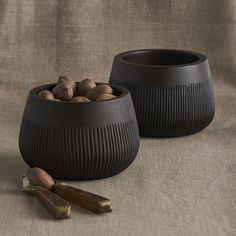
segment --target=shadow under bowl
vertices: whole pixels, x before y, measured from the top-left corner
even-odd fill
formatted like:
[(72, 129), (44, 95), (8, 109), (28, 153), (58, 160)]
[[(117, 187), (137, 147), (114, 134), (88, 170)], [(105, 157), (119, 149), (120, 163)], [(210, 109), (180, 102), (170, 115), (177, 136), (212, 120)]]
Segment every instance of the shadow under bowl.
[(43, 99), (38, 96), (38, 92), (45, 89), (51, 90), (56, 84), (49, 84), (32, 89), (29, 93), (25, 107), (20, 130), (19, 141), (19, 146), (22, 157), (27, 164), (31, 167), (38, 167), (42, 168), (55, 178), (59, 179), (78, 180), (83, 180), (98, 179), (112, 176), (118, 174), (129, 166), (134, 160), (138, 152), (139, 146), (139, 134), (138, 127), (131, 97), (127, 89), (117, 86), (112, 86), (116, 99), (104, 101), (94, 101), (86, 103), (78, 103), (51, 101)]
[(214, 117), (215, 111), (214, 97), (212, 85), (211, 75), (208, 63), (207, 57), (200, 53), (183, 50), (165, 49), (143, 49), (139, 50), (131, 51), (121, 53), (115, 56), (113, 62), (109, 83), (126, 87), (130, 92), (133, 100), (139, 127), (140, 134), (143, 136), (154, 137), (172, 137), (192, 134), (201, 130), (208, 126)]

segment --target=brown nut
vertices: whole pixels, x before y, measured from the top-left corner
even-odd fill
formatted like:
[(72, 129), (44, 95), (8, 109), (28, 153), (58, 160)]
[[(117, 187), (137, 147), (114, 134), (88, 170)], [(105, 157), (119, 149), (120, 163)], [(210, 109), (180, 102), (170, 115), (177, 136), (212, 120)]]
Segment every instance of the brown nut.
[(70, 78), (66, 77), (68, 76), (62, 75), (60, 76), (59, 77), (57, 83), (57, 84), (60, 83), (74, 83), (74, 81)]
[(87, 93), (86, 92), (95, 87), (96, 87), (96, 82), (95, 84), (94, 80), (89, 79), (85, 79), (81, 81), (78, 86), (78, 95), (83, 96)]
[(40, 168), (36, 167), (35, 168), (31, 168), (27, 173), (28, 178), (31, 185), (38, 185), (45, 188), (50, 189), (55, 183), (55, 181), (53, 179), (47, 172)]
[(58, 84), (62, 83), (66, 83), (66, 84), (71, 86), (73, 88), (74, 94), (76, 90), (76, 86), (77, 87), (75, 82), (70, 78), (66, 77), (68, 76), (63, 75), (61, 76), (59, 76), (57, 83)]
[(63, 101), (71, 100), (74, 94), (74, 89), (71, 85), (70, 83), (59, 83), (53, 88), (52, 93), (54, 94), (55, 98)]
[(100, 94), (96, 100), (99, 101), (108, 100), (116, 98), (116, 96), (111, 94), (107, 94), (103, 93), (105, 94)]
[(54, 99), (54, 101), (57, 101), (59, 102), (62, 101), (58, 99)]
[(39, 97), (49, 100), (54, 100), (54, 97), (53, 93), (49, 92), (51, 91), (45, 90), (43, 90), (38, 93)]
[(77, 97), (73, 97), (71, 100), (71, 102), (78, 102), (76, 103), (85, 102), (89, 102), (90, 101), (87, 97), (79, 96), (75, 96)]
[(106, 94), (112, 94), (113, 90), (112, 89), (109, 85), (104, 84), (100, 84), (98, 85), (92, 89), (89, 90), (85, 95), (85, 96), (91, 100), (95, 100), (99, 97), (98, 96), (105, 93)]

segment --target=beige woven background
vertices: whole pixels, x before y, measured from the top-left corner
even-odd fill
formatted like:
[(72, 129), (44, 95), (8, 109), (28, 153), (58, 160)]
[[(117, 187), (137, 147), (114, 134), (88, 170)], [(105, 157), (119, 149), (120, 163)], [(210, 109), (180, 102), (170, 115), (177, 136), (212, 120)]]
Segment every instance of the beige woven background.
[[(0, 235), (12, 236), (35, 235), (66, 235), (139, 236), (163, 235), (187, 236), (198, 235), (215, 236), (236, 235), (236, 77), (236, 1), (232, 0), (59, 0), (0, 0), (0, 210)], [(216, 100), (216, 115), (212, 124), (202, 132), (188, 137), (169, 139), (141, 139), (141, 147), (137, 158), (131, 167), (119, 175), (109, 179), (89, 182), (73, 182), (74, 185), (112, 198), (114, 212), (108, 215), (96, 216), (78, 208), (74, 208), (72, 218), (68, 220), (55, 222), (34, 198), (27, 197), (20, 192), (20, 176), (27, 168), (20, 156), (18, 149), (18, 131), (26, 97), (30, 88), (45, 83), (55, 81), (60, 74), (66, 74), (77, 80), (90, 77), (98, 81), (108, 81), (113, 56), (121, 51), (139, 48), (178, 48), (200, 51), (208, 56), (213, 76)]]

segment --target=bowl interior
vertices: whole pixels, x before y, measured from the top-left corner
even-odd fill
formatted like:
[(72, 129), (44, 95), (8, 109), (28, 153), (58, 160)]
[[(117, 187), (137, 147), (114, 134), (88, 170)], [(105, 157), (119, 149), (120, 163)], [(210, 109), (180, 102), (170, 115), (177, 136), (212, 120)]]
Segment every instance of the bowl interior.
[(135, 51), (124, 54), (123, 59), (125, 61), (132, 63), (144, 65), (163, 66), (178, 65), (182, 65), (189, 64), (197, 62), (200, 58), (199, 56), (191, 53), (178, 50), (142, 50), (138, 51)]

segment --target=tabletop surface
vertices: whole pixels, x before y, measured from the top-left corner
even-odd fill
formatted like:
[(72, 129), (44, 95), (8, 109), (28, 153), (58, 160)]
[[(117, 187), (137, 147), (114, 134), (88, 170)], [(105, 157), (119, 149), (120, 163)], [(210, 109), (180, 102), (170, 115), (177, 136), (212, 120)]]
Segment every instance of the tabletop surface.
[(74, 186), (109, 197), (112, 201), (114, 209), (112, 213), (104, 215), (95, 215), (77, 207), (72, 206), (72, 216), (69, 220), (57, 221), (53, 220), (46, 210), (39, 203), (36, 198), (27, 196), (21, 192), (21, 176), (27, 169), (19, 153), (17, 145), (17, 129), (13, 131), (12, 127), (9, 127), (9, 119), (1, 123), (1, 132), (0, 136), (1, 144), (0, 167), (0, 204), (1, 208), (0, 225), (0, 235), (69, 235), (77, 232), (83, 235), (143, 235), (142, 231), (149, 235), (173, 235), (183, 235), (187, 232), (191, 233), (194, 229), (209, 235), (224, 235), (235, 232), (236, 206), (236, 172), (235, 149), (236, 141), (235, 137), (236, 127), (235, 119), (236, 107), (236, 97), (235, 90), (232, 86), (215, 83), (216, 102), (217, 106), (215, 119), (211, 125), (203, 131), (193, 135), (179, 138), (159, 139), (141, 138), (141, 146), (135, 162), (126, 170), (117, 176), (103, 180), (79, 182), (68, 182)]

